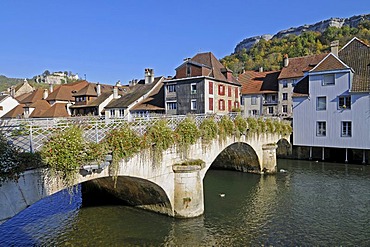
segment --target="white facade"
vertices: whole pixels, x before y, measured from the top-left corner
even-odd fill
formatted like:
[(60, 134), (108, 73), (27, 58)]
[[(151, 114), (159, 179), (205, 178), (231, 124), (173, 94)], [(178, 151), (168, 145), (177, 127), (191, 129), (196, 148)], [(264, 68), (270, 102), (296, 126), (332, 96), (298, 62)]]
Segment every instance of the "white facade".
[(259, 116), (263, 114), (263, 110), (262, 107), (264, 100), (264, 98), (262, 94), (250, 94), (246, 95), (243, 95), (242, 98), (243, 107), (242, 107), (244, 114), (244, 116), (248, 117), (251, 116)]
[[(353, 71), (349, 68), (335, 71), (309, 72), (309, 96), (297, 97), (293, 97), (293, 110), (294, 114), (293, 125), (293, 144), (299, 146), (324, 147), (362, 149), (370, 149), (370, 95), (367, 93), (350, 93), (353, 76)], [(328, 83), (326, 82), (333, 75), (334, 81)]]
[(19, 104), (17, 100), (16, 100), (12, 97), (8, 95), (0, 95), (0, 117), (1, 117), (11, 110)]

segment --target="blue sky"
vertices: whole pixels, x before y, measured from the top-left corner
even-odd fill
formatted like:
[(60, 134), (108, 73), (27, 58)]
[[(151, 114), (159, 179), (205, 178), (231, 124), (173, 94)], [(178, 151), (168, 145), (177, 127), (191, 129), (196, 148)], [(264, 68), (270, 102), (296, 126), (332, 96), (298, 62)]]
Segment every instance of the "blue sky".
[(281, 30), (306, 24), (311, 24), (333, 17), (350, 17), (354, 15), (370, 13), (370, 5), (368, 0), (340, 1), (336, 0), (313, 0), (309, 1), (267, 0), (254, 1), (244, 0), (214, 1), (192, 0), (185, 1), (145, 0), (62, 0), (0, 0), (0, 73), (9, 77), (28, 78), (41, 73), (47, 69), (51, 71), (70, 71), (86, 77), (88, 81), (112, 84), (119, 80), (125, 85), (129, 80), (143, 78), (145, 68), (153, 68), (156, 75), (173, 75), (176, 67), (180, 65), (185, 57), (193, 57), (196, 53), (212, 51), (219, 59), (232, 53), (237, 43), (245, 38), (265, 34), (274, 34)]

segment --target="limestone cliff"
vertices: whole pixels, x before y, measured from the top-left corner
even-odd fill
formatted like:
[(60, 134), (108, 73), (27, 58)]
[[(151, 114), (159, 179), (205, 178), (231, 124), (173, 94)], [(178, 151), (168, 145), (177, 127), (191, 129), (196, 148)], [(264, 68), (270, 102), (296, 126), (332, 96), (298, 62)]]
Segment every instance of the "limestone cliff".
[(339, 28), (343, 26), (357, 27), (359, 23), (363, 20), (370, 20), (370, 14), (361, 15), (355, 16), (348, 18), (332, 18), (312, 24), (308, 24), (297, 27), (293, 27), (285, 30), (280, 31), (274, 35), (265, 34), (265, 35), (251, 37), (245, 39), (238, 44), (235, 48), (235, 52), (241, 51), (244, 48), (248, 50), (255, 44), (259, 42), (262, 39), (268, 40), (272, 38), (281, 38), (290, 35), (299, 35), (304, 32), (309, 31), (323, 32), (329, 27), (333, 26)]

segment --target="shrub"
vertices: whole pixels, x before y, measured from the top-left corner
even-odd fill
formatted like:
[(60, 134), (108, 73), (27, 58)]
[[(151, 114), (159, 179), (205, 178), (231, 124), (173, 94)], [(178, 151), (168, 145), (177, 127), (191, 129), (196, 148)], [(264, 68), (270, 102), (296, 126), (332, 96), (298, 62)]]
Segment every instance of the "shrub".
[(176, 137), (176, 142), (180, 152), (185, 156), (187, 156), (188, 150), (190, 146), (191, 145), (196, 143), (200, 136), (200, 132), (193, 118), (187, 117), (178, 125), (175, 131)]
[(247, 127), (247, 121), (240, 115), (238, 115), (234, 120), (235, 127), (236, 133), (236, 134), (239, 138), (242, 134), (245, 134)]
[(0, 186), (3, 182), (15, 180), (15, 181), (18, 179), (21, 172), (20, 162), (18, 158), (17, 158), (19, 153), (17, 149), (11, 143), (7, 141), (5, 137), (0, 133)]
[(62, 179), (66, 187), (71, 187), (75, 183), (77, 176), (77, 171), (85, 162), (87, 154), (84, 152), (85, 148), (85, 142), (83, 138), (82, 131), (78, 126), (74, 125), (64, 130), (60, 130), (50, 137), (48, 141), (43, 146), (40, 153), (43, 160), (46, 164), (51, 170), (54, 175), (59, 175)]
[[(103, 142), (106, 145), (101, 152), (106, 149), (112, 152), (113, 159), (110, 167), (110, 171), (116, 179), (118, 172), (119, 161), (123, 159), (127, 159), (131, 157), (135, 154), (139, 152), (141, 147), (141, 139), (135, 131), (131, 129), (128, 124), (124, 124), (123, 126), (117, 129), (112, 129), (106, 136)], [(93, 150), (96, 147), (92, 146), (92, 147)]]
[(145, 137), (145, 147), (149, 147), (151, 151), (151, 153), (154, 163), (160, 162), (162, 159), (163, 151), (166, 150), (174, 144), (174, 134), (172, 130), (168, 125), (167, 121), (163, 119), (156, 122), (152, 125), (148, 127), (144, 139)]
[(207, 118), (201, 123), (199, 128), (200, 132), (201, 140), (202, 140), (202, 144), (207, 145), (213, 140), (217, 138), (218, 128), (216, 123), (214, 120), (214, 118)]
[(221, 141), (225, 140), (227, 136), (231, 136), (234, 132), (234, 124), (232, 120), (227, 116), (226, 115), (221, 118), (221, 119), (218, 123), (219, 137)]

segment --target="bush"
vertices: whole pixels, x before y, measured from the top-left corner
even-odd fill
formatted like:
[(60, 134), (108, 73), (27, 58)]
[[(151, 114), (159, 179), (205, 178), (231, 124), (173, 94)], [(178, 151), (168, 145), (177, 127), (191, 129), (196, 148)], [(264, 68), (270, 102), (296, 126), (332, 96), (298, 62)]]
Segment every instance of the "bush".
[[(131, 129), (128, 124), (124, 124), (121, 128), (111, 130), (106, 136), (103, 142), (107, 146), (103, 146), (101, 152), (104, 152), (104, 149), (107, 149), (112, 152), (113, 159), (110, 167), (111, 171), (116, 178), (118, 170), (119, 161), (123, 159), (127, 159), (131, 157), (135, 154), (139, 152), (141, 147), (141, 139), (136, 132)], [(96, 148), (100, 148), (92, 146), (92, 149)]]
[(21, 172), (22, 172), (19, 159), (17, 158), (19, 153), (17, 149), (11, 143), (7, 141), (5, 137), (0, 133), (0, 185), (5, 182), (8, 181), (13, 181), (18, 179)]
[(151, 151), (152, 156), (154, 163), (160, 162), (162, 158), (163, 151), (167, 150), (170, 147), (174, 144), (174, 134), (172, 130), (168, 125), (167, 121), (165, 120), (159, 120), (152, 125), (148, 127), (146, 133), (144, 137), (145, 141), (145, 147), (149, 147)]
[(218, 123), (219, 136), (221, 141), (225, 140), (227, 136), (229, 136), (233, 135), (234, 131), (234, 124), (232, 120), (227, 116), (226, 115), (221, 118), (221, 119)]
[(215, 123), (214, 118), (207, 118), (201, 123), (199, 128), (200, 130), (200, 137), (201, 135), (202, 144), (207, 145), (213, 140), (217, 138), (218, 130), (218, 128), (216, 122)]
[(88, 163), (89, 160), (92, 153), (89, 148), (89, 144), (84, 141), (82, 130), (77, 126), (74, 125), (64, 130), (61, 130), (52, 135), (42, 148), (40, 154), (42, 159), (49, 168), (54, 175), (59, 175), (63, 181), (63, 182), (66, 187), (72, 187), (76, 181), (78, 172), (81, 167), (82, 166)]
[(187, 117), (178, 125), (175, 131), (177, 145), (181, 153), (186, 156), (189, 148), (190, 146), (191, 145), (196, 143), (200, 136), (200, 132), (193, 118)]

